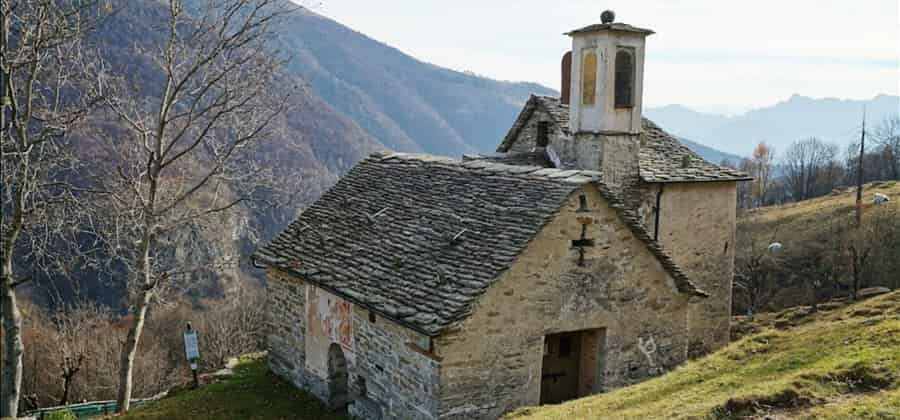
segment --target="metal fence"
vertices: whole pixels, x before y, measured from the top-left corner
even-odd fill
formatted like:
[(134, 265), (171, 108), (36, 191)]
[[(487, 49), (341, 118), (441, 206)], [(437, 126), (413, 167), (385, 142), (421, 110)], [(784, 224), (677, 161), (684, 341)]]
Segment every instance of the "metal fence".
[[(51, 413), (59, 411), (68, 411), (72, 413), (79, 419), (88, 419), (101, 416), (114, 414), (118, 403), (114, 400), (107, 401), (98, 401), (44, 408), (26, 412), (24, 416), (29, 416), (39, 420), (43, 420)], [(131, 399), (131, 407), (136, 407), (150, 401), (158, 399), (160, 397), (151, 397), (153, 398), (135, 399)]]

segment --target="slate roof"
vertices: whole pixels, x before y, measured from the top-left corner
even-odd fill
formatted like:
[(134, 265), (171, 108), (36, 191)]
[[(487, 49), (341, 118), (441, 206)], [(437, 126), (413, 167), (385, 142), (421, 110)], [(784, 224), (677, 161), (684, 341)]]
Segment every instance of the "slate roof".
[(647, 118), (642, 118), (643, 132), (641, 136), (641, 144), (639, 156), (639, 167), (642, 180), (652, 183), (679, 182), (728, 181), (740, 181), (753, 179), (745, 173), (738, 170), (718, 165), (708, 162)]
[(527, 152), (519, 152), (501, 153), (482, 155), (484, 154), (467, 155), (463, 155), (463, 161), (476, 160), (482, 160), (494, 163), (513, 165), (540, 166), (538, 167), (550, 168), (554, 166), (547, 157), (545, 151), (531, 151)]
[(608, 23), (593, 24), (564, 33), (564, 35), (570, 35), (581, 33), (593, 32), (605, 30), (632, 32), (639, 33), (648, 35), (656, 33), (653, 31), (648, 29), (636, 27), (628, 24), (617, 22)]
[(286, 229), (254, 255), (256, 261), (299, 275), (305, 280), (427, 335), (434, 335), (470, 314), (474, 302), (514, 260), (541, 228), (554, 216), (570, 194), (586, 183), (593, 183), (630, 228), (647, 246), (673, 278), (679, 291), (694, 295), (706, 296), (705, 292), (698, 290), (641, 225), (638, 216), (626, 207), (620, 198), (602, 184), (600, 172), (552, 169), (530, 166), (508, 165), (477, 160), (461, 161), (432, 156), (395, 153), (373, 155), (359, 163)]
[[(739, 181), (752, 179), (747, 174), (737, 170), (708, 162), (647, 118), (642, 118), (643, 129), (639, 159), (640, 176), (643, 181), (651, 183), (676, 182)], [(519, 132), (526, 124), (532, 113), (539, 107), (547, 111), (553, 120), (565, 135), (569, 135), (569, 106), (560, 102), (559, 98), (546, 96), (531, 95), (513, 125), (498, 147), (497, 152), (508, 151)]]

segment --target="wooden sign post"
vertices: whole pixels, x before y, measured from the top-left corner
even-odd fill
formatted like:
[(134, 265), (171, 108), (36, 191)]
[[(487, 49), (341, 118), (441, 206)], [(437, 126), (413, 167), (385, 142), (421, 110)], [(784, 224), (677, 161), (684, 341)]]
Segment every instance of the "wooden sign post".
[(193, 330), (191, 324), (187, 323), (186, 329), (183, 335), (184, 337), (185, 353), (191, 369), (193, 378), (193, 385), (195, 389), (199, 386), (198, 373), (198, 365), (200, 357), (198, 337), (197, 332)]

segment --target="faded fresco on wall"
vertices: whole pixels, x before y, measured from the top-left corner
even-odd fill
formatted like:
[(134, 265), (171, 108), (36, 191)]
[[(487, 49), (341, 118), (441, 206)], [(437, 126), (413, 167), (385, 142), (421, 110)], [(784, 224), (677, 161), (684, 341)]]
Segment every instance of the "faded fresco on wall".
[(329, 346), (333, 343), (340, 344), (348, 363), (353, 364), (354, 358), (354, 348), (352, 324), (353, 305), (348, 301), (313, 286), (307, 285), (306, 300), (306, 324), (307, 328), (305, 344), (307, 368), (323, 377), (327, 377), (328, 355)]

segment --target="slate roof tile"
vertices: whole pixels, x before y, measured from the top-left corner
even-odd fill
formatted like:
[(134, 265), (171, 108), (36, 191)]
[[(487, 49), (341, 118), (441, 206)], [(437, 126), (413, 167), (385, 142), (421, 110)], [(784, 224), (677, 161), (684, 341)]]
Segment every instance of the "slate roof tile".
[(643, 241), (673, 278), (679, 291), (694, 295), (703, 295), (645, 230), (636, 214), (626, 208), (621, 198), (604, 185), (598, 172), (532, 168), (481, 161), (460, 161), (432, 156), (395, 153), (373, 155), (359, 163), (272, 241), (253, 254), (257, 261), (298, 275), (308, 281), (424, 334), (435, 335), (471, 313), (473, 303), (514, 261), (527, 244), (558, 211), (569, 195), (586, 183), (593, 183), (635, 235)]
[(543, 151), (529, 151), (531, 152), (505, 153), (488, 154), (486, 155), (479, 154), (463, 155), (463, 161), (482, 161), (512, 165), (533, 166), (541, 168), (548, 168), (553, 166)]
[[(639, 167), (641, 179), (646, 182), (654, 183), (669, 182), (739, 181), (751, 179), (747, 174), (737, 170), (708, 162), (647, 118), (642, 118), (643, 132), (640, 139), (641, 143), (639, 158)], [(562, 130), (565, 135), (569, 135), (569, 106), (560, 102), (559, 98), (546, 96), (531, 95), (519, 115), (498, 148), (497, 152), (507, 152), (520, 131), (525, 125), (533, 112), (539, 107), (547, 111), (556, 125)]]
[(668, 133), (647, 118), (642, 118), (643, 128), (639, 158), (640, 177), (646, 182), (690, 182), (713, 181), (739, 181), (752, 179), (745, 172), (708, 162)]

